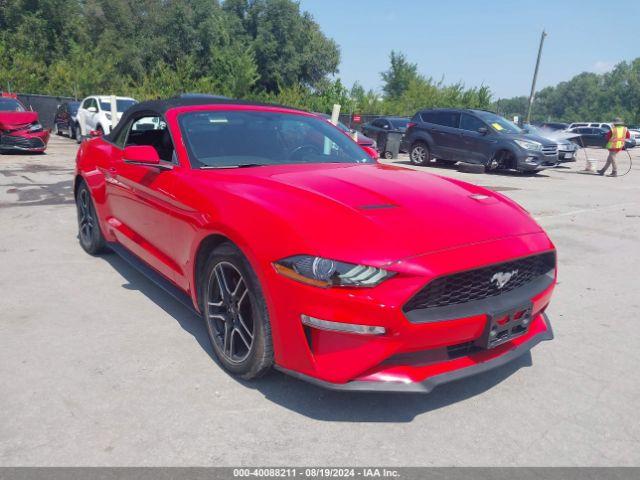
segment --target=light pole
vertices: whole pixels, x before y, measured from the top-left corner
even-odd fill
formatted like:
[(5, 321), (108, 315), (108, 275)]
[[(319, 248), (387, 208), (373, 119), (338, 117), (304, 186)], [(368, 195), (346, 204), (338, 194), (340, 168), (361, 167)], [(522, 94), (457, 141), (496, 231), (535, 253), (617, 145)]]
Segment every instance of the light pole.
[(547, 35), (546, 31), (543, 29), (540, 40), (539, 48), (532, 83), (531, 90), (529, 98), (527, 111), (526, 118), (526, 123), (529, 124), (530, 120), (531, 112), (535, 94), (535, 90), (537, 78), (542, 51), (545, 38)]

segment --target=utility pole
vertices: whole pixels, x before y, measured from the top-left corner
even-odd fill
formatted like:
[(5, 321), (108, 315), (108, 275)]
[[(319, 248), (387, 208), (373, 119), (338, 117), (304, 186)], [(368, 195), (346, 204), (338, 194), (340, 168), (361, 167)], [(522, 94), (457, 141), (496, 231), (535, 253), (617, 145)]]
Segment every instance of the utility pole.
[(531, 114), (532, 106), (534, 99), (537, 78), (542, 51), (545, 38), (547, 35), (546, 31), (543, 29), (540, 40), (539, 48), (532, 83), (531, 90), (529, 98), (527, 111), (526, 118), (526, 123), (529, 124)]

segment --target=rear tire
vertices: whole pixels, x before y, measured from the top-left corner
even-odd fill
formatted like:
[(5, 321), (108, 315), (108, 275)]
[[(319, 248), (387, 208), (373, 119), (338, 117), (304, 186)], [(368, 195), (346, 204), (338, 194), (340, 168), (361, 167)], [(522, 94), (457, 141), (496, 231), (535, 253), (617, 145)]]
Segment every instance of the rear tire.
[(102, 234), (99, 223), (98, 218), (90, 191), (83, 181), (77, 190), (76, 201), (79, 234), (78, 235), (79, 241), (82, 248), (91, 255), (97, 255), (106, 251), (106, 243)]
[(76, 124), (74, 130), (74, 135), (77, 143), (80, 144), (82, 140), (82, 134), (81, 129), (79, 124)]
[(417, 165), (423, 166), (428, 164), (431, 160), (431, 156), (430, 151), (428, 146), (425, 142), (419, 141), (411, 145), (410, 154), (410, 159), (412, 164)]
[(200, 283), (203, 315), (214, 353), (225, 369), (233, 374), (249, 380), (263, 376), (273, 365), (273, 349), (269, 316), (259, 281), (249, 263), (239, 249), (230, 243), (224, 243), (213, 250), (208, 257)]

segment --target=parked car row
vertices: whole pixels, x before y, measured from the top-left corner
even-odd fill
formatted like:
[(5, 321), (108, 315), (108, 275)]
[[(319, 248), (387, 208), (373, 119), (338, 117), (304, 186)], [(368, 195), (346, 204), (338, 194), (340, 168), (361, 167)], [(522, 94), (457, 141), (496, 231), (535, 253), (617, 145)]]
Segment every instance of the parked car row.
[[(489, 171), (504, 169), (526, 172), (533, 172), (552, 167), (564, 162), (573, 162), (580, 147), (604, 147), (607, 142), (607, 135), (611, 130), (611, 124), (601, 122), (568, 124), (559, 122), (548, 122), (537, 125), (526, 125), (522, 128), (510, 121), (489, 111), (469, 109), (426, 109), (415, 114), (411, 120), (401, 117), (380, 117), (362, 126), (363, 133), (376, 140), (381, 157), (391, 158), (383, 140), (393, 133), (402, 135), (400, 151), (409, 152), (411, 163), (418, 165), (427, 165), (433, 162), (477, 164)], [(631, 138), (626, 141), (625, 148), (633, 148), (640, 143), (640, 130), (630, 129)]]
[[(600, 124), (603, 125), (607, 125), (606, 128), (601, 126), (600, 127), (582, 126), (574, 127), (565, 131), (570, 134), (576, 134), (570, 139), (581, 147), (589, 147), (604, 148), (608, 141), (607, 136), (611, 130), (611, 126), (607, 124)], [(634, 134), (632, 138), (625, 140), (625, 148), (634, 148), (637, 144), (637, 136)]]
[[(79, 144), (81, 139), (87, 136), (94, 131), (99, 135), (108, 134), (114, 123), (112, 117), (111, 96), (90, 96), (79, 102), (64, 102), (59, 106), (54, 119), (54, 132), (59, 134), (66, 133), (69, 137), (75, 138)], [(120, 119), (123, 113), (130, 107), (138, 103), (135, 99), (128, 97), (116, 97), (116, 123)]]
[(510, 121), (489, 111), (470, 109), (430, 109), (417, 112), (409, 124), (405, 136), (405, 144), (409, 145), (410, 161), (416, 165), (428, 165), (433, 159), (450, 163), (461, 162), (482, 165), (489, 171), (507, 169), (523, 172), (533, 172), (556, 166), (559, 162), (557, 142), (532, 133), (528, 133)]

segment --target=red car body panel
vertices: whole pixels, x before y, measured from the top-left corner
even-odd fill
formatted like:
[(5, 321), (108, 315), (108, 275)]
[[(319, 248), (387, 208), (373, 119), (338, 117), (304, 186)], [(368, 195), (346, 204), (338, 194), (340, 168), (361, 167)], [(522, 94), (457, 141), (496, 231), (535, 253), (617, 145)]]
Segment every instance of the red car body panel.
[(45, 152), (49, 137), (49, 131), (42, 129), (30, 133), (29, 129), (34, 122), (38, 122), (38, 115), (36, 112), (26, 111), (22, 112), (14, 111), (0, 111), (0, 150), (15, 151)]
[[(122, 245), (191, 297), (195, 309), (199, 311), (196, 264), (202, 240), (216, 234), (230, 240), (245, 254), (261, 283), (271, 322), (276, 366), (283, 370), (337, 388), (350, 385), (381, 386), (415, 386), (445, 373), (460, 372), (499, 359), (532, 341), (552, 338), (551, 327), (544, 315), (555, 281), (531, 298), (533, 322), (526, 334), (495, 348), (436, 363), (394, 361), (400, 355), (470, 342), (482, 335), (488, 318), (484, 314), (428, 323), (410, 323), (402, 306), (434, 278), (555, 250), (552, 242), (526, 211), (504, 195), (454, 179), (382, 164), (305, 164), (262, 166), (258, 168), (209, 170), (192, 169), (178, 123), (180, 114), (197, 110), (259, 110), (299, 115), (312, 114), (276, 107), (223, 104), (170, 108), (164, 116), (173, 138), (179, 164), (169, 171), (122, 163), (122, 150), (104, 138), (94, 138), (81, 144), (77, 158), (77, 175), (90, 186), (104, 238)], [(351, 263), (382, 267), (396, 275), (373, 288), (319, 288), (294, 281), (277, 273), (272, 263), (295, 254), (312, 254)], [(312, 329), (310, 343), (300, 320), (302, 314), (333, 321), (386, 327), (386, 335), (368, 336)]]

